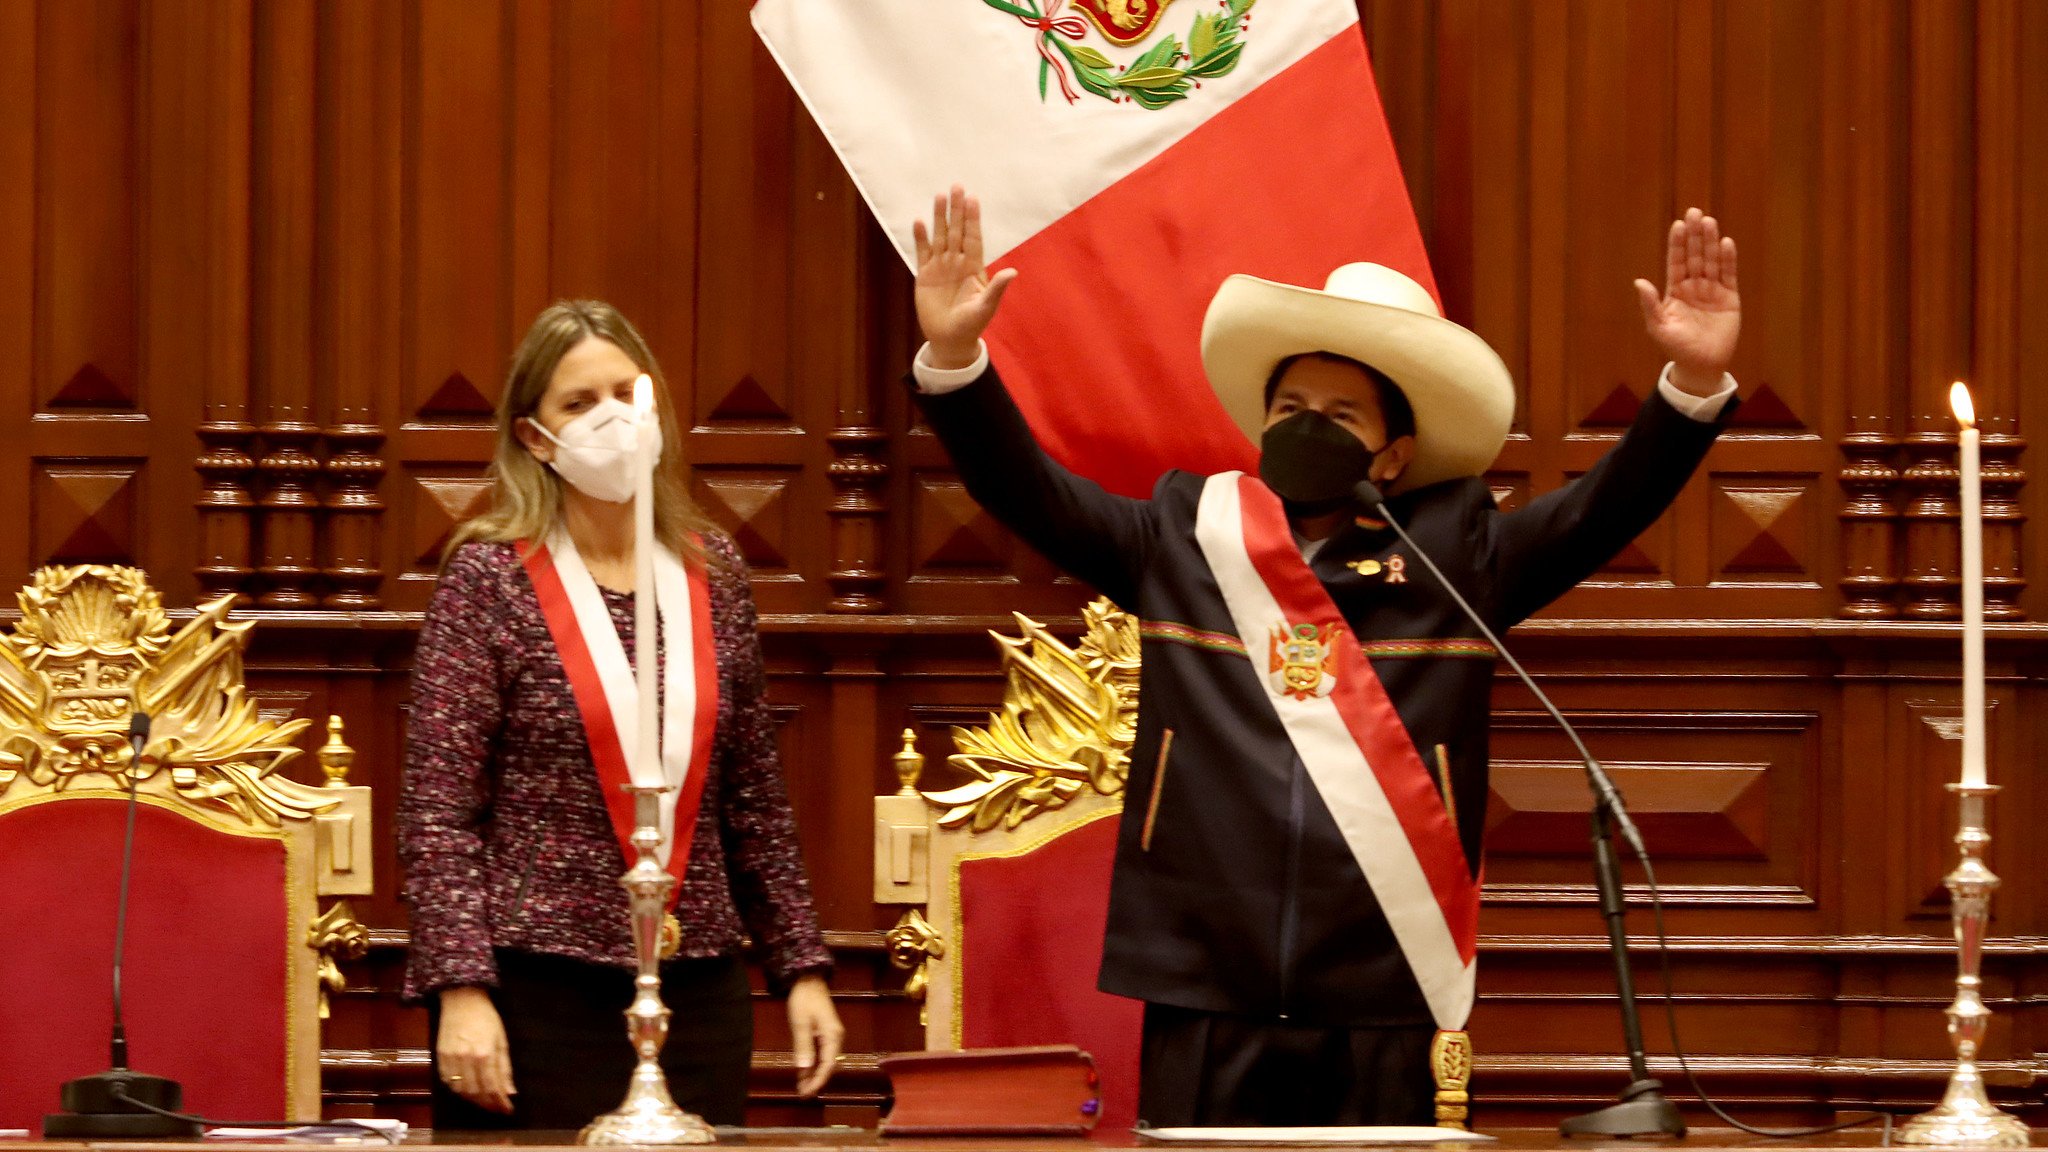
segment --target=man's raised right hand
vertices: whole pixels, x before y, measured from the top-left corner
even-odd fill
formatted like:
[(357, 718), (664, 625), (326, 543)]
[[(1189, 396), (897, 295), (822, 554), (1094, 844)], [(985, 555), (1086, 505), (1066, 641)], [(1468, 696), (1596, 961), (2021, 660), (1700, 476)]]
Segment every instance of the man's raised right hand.
[(913, 230), (917, 263), (914, 296), (916, 310), (923, 336), (931, 347), (928, 366), (944, 370), (970, 367), (978, 358), (981, 336), (992, 321), (1005, 291), (1018, 273), (1008, 268), (991, 277), (984, 263), (979, 202), (956, 184), (948, 194), (935, 197), (932, 224), (916, 221)]

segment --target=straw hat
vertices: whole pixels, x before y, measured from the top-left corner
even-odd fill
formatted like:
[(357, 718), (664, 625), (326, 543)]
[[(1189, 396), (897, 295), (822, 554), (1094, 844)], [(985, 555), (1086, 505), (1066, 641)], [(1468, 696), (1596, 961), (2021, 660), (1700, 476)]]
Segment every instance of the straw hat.
[(1397, 492), (1452, 478), (1480, 475), (1493, 463), (1507, 437), (1515, 403), (1512, 379), (1500, 357), (1478, 335), (1442, 317), (1431, 294), (1409, 277), (1377, 263), (1350, 263), (1333, 270), (1322, 291), (1239, 274), (1227, 278), (1208, 307), (1201, 343), (1205, 374), (1226, 411), (1256, 444), (1265, 426), (1265, 386), (1276, 366), (1290, 355), (1323, 352), (1353, 359), (1383, 372), (1400, 387), (1415, 414), (1416, 453), (1393, 487)]

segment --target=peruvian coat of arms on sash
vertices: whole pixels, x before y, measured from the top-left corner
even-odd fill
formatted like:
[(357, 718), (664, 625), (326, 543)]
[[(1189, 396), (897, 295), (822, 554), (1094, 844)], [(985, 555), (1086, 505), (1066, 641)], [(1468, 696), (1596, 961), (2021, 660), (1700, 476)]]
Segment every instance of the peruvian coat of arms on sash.
[(1300, 700), (1308, 700), (1328, 696), (1335, 688), (1333, 644), (1343, 627), (1335, 624), (1319, 627), (1312, 623), (1278, 625), (1271, 630), (1268, 662), (1272, 688), (1277, 694)]

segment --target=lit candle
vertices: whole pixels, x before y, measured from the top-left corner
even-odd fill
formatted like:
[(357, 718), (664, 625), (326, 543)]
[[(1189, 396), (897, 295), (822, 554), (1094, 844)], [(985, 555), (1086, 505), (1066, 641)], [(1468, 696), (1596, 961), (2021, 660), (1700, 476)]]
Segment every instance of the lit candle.
[[(651, 377), (643, 373), (636, 378), (633, 397), (637, 437), (634, 507), (635, 607), (635, 668), (638, 703), (636, 751), (630, 774), (636, 786), (657, 788), (663, 781), (658, 742), (656, 607), (654, 572), (654, 479), (657, 425), (653, 409), (654, 399)], [(644, 826), (656, 823), (658, 809), (653, 793), (641, 793), (638, 800), (636, 821)]]
[(1961, 549), (1961, 600), (1963, 627), (1963, 717), (1962, 781), (1965, 786), (1986, 784), (1986, 712), (1984, 660), (1983, 557), (1981, 499), (1980, 433), (1975, 425), (1974, 408), (1968, 388), (1960, 380), (1953, 385), (1950, 398), (1953, 412), (1960, 425)]

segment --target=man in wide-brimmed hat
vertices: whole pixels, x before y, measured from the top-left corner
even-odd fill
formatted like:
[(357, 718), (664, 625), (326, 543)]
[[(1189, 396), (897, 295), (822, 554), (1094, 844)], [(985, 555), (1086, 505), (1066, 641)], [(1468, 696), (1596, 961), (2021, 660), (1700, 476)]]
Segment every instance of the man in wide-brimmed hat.
[(1483, 479), (1509, 431), (1515, 397), (1506, 365), (1477, 335), (1444, 318), (1421, 285), (1380, 265), (1344, 264), (1318, 290), (1234, 275), (1215, 293), (1202, 334), (1203, 367), (1223, 407), (1261, 448), (1258, 475), (1166, 473), (1146, 501), (1111, 494), (1047, 457), (1002, 386), (980, 340), (1014, 274), (983, 267), (978, 205), (956, 187), (917, 228), (916, 310), (927, 341), (912, 370), (927, 419), (979, 503), (1047, 557), (1142, 619), (1143, 679), (1126, 803), (1145, 809), (1121, 826), (1099, 982), (1103, 990), (1145, 1001), (1139, 1116), (1150, 1125), (1431, 1124), (1434, 1064), (1454, 1065), (1471, 1003), (1493, 649), (1441, 585), (1359, 501), (1364, 480), (1386, 494), (1386, 507), (1497, 632), (1517, 623), (1584, 580), (1658, 518), (1685, 484), (1737, 402), (1727, 372), (1740, 326), (1734, 244), (1696, 209), (1670, 228), (1665, 289), (1636, 281), (1647, 332), (1671, 361), (1625, 437), (1582, 477), (1504, 514)]

